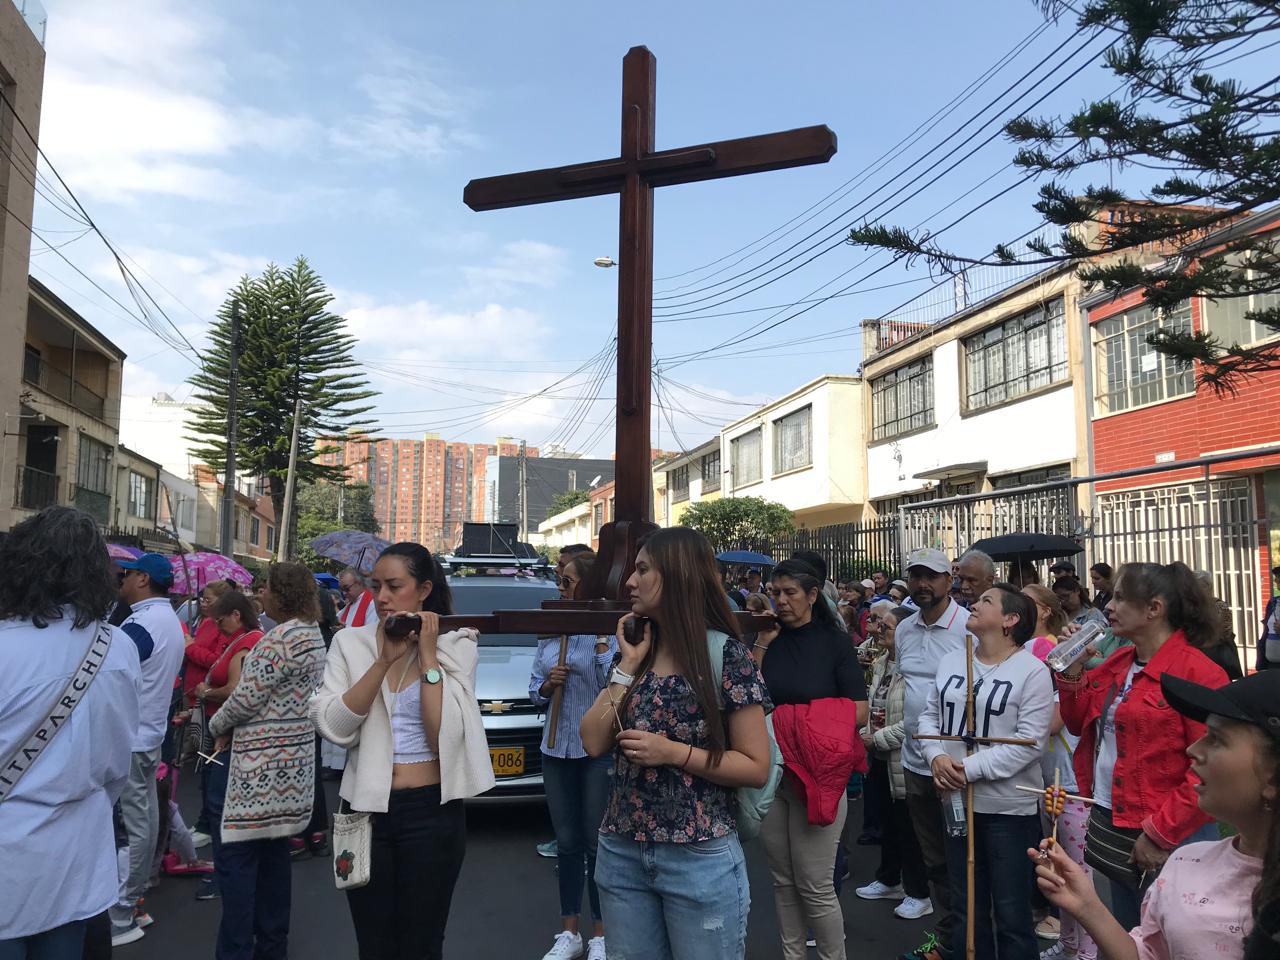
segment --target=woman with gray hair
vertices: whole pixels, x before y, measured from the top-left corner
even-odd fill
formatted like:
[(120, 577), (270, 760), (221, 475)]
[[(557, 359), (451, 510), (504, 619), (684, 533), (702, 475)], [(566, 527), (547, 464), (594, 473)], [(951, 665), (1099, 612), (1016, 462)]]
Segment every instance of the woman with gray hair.
[[(0, 768), (7, 772), (0, 786), (0, 846), (7, 862), (0, 879), (0, 956), (78, 958), (84, 949), (87, 924), (117, 902), (119, 891), (112, 808), (127, 783), (139, 721), (140, 669), (137, 648), (128, 636), (105, 623), (116, 594), (104, 540), (93, 518), (69, 507), (51, 507), (13, 527), (0, 547), (0, 731)], [(96, 948), (109, 950), (110, 924), (95, 924)]]

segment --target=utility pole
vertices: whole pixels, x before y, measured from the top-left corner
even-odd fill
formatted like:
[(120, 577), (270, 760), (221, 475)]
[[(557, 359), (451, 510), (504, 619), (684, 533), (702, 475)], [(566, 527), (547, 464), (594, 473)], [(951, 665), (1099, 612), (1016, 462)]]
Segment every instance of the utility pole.
[(284, 504), (280, 527), (280, 536), (277, 546), (277, 563), (291, 559), (292, 547), (291, 525), (293, 521), (293, 515), (297, 470), (297, 464), (302, 406), (302, 399), (300, 394), (296, 398)]
[(344, 511), (345, 489), (345, 481), (339, 481), (339, 492), (337, 512), (337, 522), (340, 529), (344, 529)]
[(237, 411), (238, 365), (241, 348), (241, 304), (237, 298), (232, 301), (230, 318), (231, 330), (229, 356), (229, 375), (227, 421), (227, 437), (220, 531), (220, 554), (231, 559), (233, 555), (235, 520), (235, 482), (238, 421)]
[(519, 475), (519, 487), (518, 491), (519, 499), (520, 538), (522, 542), (527, 542), (528, 536), (527, 470), (526, 441), (522, 439), (520, 443), (518, 459)]

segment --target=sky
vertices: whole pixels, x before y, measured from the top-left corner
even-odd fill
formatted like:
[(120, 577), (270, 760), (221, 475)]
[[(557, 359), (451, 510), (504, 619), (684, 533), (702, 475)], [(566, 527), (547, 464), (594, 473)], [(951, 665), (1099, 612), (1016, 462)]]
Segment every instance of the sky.
[[(658, 58), (658, 149), (826, 123), (839, 137), (839, 153), (827, 164), (656, 191), (654, 352), (664, 384), (654, 423), (654, 446), (689, 450), (759, 405), (824, 374), (853, 374), (860, 364), (859, 325), (918, 295), (950, 296), (925, 269), (838, 242), (843, 231), (867, 218), (937, 230), (1021, 179), (995, 117), (1060, 112), (1112, 91), (1116, 82), (1091, 54), (1102, 49), (1067, 21), (1046, 25), (1032, 0), (763, 3), (750, 0), (644, 5), (383, 2), (366, 6), (325, 0), (199, 3), (164, 0), (43, 0), (49, 14), (41, 144), (50, 162), (196, 349), (227, 290), (242, 274), (304, 255), (325, 279), (356, 343), (356, 361), (380, 393), (375, 417), (386, 436), (489, 441), (500, 434), (606, 457), (612, 452), (613, 375), (590, 363), (615, 333), (617, 271), (594, 267), (594, 258), (617, 255), (617, 198), (604, 197), (475, 214), (461, 202), (469, 178), (613, 157), (618, 150), (621, 61), (629, 46), (646, 44)], [(74, 271), (61, 255), (133, 309), (105, 246), (43, 198), (36, 210), (32, 271), (126, 351), (125, 394), (188, 396), (194, 359), (165, 345)], [(1033, 184), (1021, 185), (950, 228), (944, 239), (979, 255), (1036, 227)]]

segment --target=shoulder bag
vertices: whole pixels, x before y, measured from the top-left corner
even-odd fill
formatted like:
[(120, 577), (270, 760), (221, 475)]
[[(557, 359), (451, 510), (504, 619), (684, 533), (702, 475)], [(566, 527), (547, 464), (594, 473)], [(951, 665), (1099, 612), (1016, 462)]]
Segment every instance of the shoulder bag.
[(369, 884), (372, 847), (372, 815), (367, 812), (353, 811), (347, 801), (343, 800), (334, 816), (332, 832), (332, 841), (334, 876), (336, 887), (341, 890), (358, 888)]
[(44, 749), (67, 723), (75, 708), (84, 697), (104, 662), (112, 642), (112, 630), (106, 623), (99, 622), (81, 662), (68, 681), (49, 713), (35, 728), (16, 751), (0, 767), (0, 804), (8, 797)]

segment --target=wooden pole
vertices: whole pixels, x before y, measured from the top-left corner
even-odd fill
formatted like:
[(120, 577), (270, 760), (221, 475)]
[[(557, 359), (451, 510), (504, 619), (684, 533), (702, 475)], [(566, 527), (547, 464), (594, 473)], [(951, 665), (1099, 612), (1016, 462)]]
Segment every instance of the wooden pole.
[[(553, 749), (556, 744), (559, 717), (563, 698), (564, 684), (558, 685), (553, 693), (549, 718), (548, 741), (548, 747)], [(558, 666), (564, 667), (567, 657), (568, 635), (560, 635)]]
[[(975, 840), (973, 790), (973, 781), (966, 776), (965, 795), (966, 803), (967, 860), (966, 873), (966, 960), (975, 960), (976, 951), (975, 900)], [(966, 729), (969, 739), (966, 743), (966, 756), (971, 756), (974, 750), (973, 739), (977, 734), (974, 715), (973, 648), (966, 638)]]

